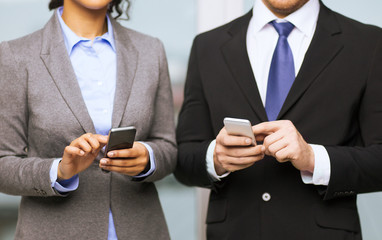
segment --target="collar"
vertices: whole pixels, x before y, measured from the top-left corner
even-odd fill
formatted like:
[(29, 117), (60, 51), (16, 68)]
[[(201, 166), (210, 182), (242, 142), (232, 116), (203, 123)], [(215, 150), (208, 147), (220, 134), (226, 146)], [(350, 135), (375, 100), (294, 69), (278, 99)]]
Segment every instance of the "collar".
[[(63, 34), (65, 42), (66, 48), (69, 54), (70, 55), (75, 45), (81, 41), (91, 41), (90, 39), (78, 36), (66, 25), (61, 16), (63, 11), (63, 7), (59, 7), (57, 10), (57, 14), (58, 18)], [(114, 52), (115, 52), (115, 42), (113, 34), (113, 28), (110, 20), (108, 15), (106, 15), (107, 21), (108, 31), (100, 37), (99, 38), (104, 40), (109, 43)]]
[(291, 22), (293, 25), (305, 35), (309, 37), (313, 36), (315, 28), (317, 23), (320, 7), (319, 0), (310, 0), (306, 3), (299, 9), (283, 19), (276, 17), (265, 5), (262, 0), (255, 0), (253, 11), (253, 29), (255, 33), (260, 31), (270, 22), (274, 20), (279, 21), (277, 22), (287, 21)]

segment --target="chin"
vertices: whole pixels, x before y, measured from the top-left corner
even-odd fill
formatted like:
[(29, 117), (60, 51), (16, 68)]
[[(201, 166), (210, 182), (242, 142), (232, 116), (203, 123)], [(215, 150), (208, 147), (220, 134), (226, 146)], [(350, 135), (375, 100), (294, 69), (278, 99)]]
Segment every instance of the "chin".
[(107, 7), (112, 0), (71, 0), (73, 1), (85, 8), (93, 10), (98, 10), (102, 9), (107, 8)]
[(279, 14), (287, 16), (288, 15), (294, 12), (303, 6), (305, 3), (309, 1), (310, 0), (262, 0), (267, 7), (273, 12)]

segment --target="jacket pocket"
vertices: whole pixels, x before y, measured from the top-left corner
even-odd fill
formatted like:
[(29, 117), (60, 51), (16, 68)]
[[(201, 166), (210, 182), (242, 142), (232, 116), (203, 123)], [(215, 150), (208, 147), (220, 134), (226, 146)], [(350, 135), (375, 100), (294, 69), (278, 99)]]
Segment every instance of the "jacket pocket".
[(227, 204), (226, 199), (213, 199), (215, 200), (210, 200), (207, 212), (207, 217), (206, 222), (207, 224), (214, 223), (223, 222), (226, 218), (227, 209)]
[(358, 213), (356, 209), (352, 209), (336, 207), (332, 207), (317, 205), (315, 211), (315, 219), (318, 226), (325, 228), (337, 229), (344, 230), (352, 232), (360, 232), (360, 223)]

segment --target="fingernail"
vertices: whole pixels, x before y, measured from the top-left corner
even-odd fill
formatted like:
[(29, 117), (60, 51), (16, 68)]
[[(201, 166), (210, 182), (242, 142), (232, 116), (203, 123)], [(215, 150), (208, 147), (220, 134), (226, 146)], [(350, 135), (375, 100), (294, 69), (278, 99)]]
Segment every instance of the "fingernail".
[(248, 138), (248, 139), (245, 140), (246, 145), (247, 144), (251, 144), (252, 142), (252, 140)]
[(110, 152), (107, 154), (109, 157), (113, 157), (115, 155), (114, 152)]
[(101, 159), (100, 162), (102, 164), (107, 164), (107, 160), (103, 159)]
[(81, 150), (80, 153), (81, 156), (85, 154), (85, 152)]

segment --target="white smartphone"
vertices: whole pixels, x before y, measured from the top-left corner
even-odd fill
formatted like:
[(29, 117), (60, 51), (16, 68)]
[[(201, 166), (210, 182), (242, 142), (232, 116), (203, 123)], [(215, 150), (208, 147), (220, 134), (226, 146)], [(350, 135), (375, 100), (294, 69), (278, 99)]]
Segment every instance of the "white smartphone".
[(245, 136), (251, 138), (255, 146), (256, 142), (255, 137), (252, 130), (251, 124), (249, 120), (245, 119), (234, 118), (226, 117), (223, 122), (224, 122), (225, 128), (228, 134), (232, 135), (241, 136)]

